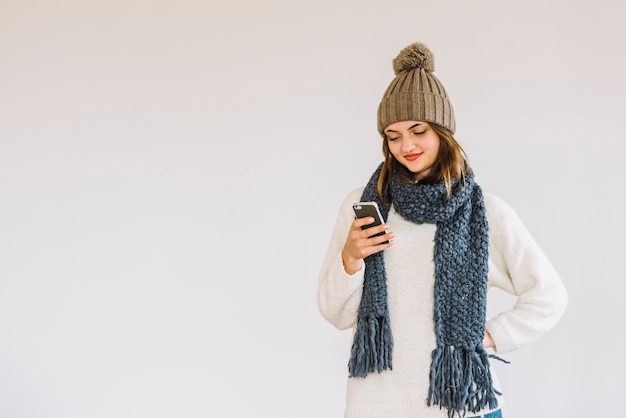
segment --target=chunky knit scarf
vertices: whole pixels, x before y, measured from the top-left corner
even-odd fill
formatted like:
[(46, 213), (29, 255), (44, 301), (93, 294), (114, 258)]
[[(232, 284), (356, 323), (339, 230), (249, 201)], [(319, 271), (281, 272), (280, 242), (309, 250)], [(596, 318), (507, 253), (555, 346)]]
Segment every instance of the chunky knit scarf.
[[(488, 263), (488, 229), (482, 192), (470, 171), (464, 179), (453, 184), (449, 199), (444, 184), (413, 184), (393, 177), (384, 200), (391, 201), (395, 210), (405, 219), (419, 224), (430, 223), (437, 225), (434, 243), (435, 283), (434, 288), (434, 318), (437, 346), (432, 355), (428, 404), (447, 408), (448, 417), (497, 407), (497, 400), (489, 369), (489, 357), (482, 344), (485, 328)], [(364, 377), (369, 373), (392, 368), (393, 341), (388, 311), (386, 278), (383, 251), (365, 258), (365, 275), (362, 295), (349, 365), (350, 377)], [(374, 173), (365, 188), (361, 201), (377, 201), (385, 220), (389, 210), (380, 200), (376, 191), (376, 185), (382, 168), (382, 164)]]

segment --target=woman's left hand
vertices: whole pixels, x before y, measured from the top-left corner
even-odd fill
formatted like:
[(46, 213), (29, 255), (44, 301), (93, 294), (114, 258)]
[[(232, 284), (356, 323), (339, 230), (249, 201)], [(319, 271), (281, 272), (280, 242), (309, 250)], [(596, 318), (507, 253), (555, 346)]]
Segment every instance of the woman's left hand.
[(485, 335), (483, 341), (483, 346), (485, 349), (490, 348), (495, 348), (495, 343), (489, 332), (485, 330)]

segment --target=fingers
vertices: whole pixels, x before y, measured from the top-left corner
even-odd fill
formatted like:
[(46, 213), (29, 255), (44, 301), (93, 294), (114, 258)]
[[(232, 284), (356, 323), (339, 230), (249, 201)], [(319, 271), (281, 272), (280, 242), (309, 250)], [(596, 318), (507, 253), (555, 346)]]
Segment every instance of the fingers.
[(356, 219), (353, 223), (344, 248), (346, 254), (349, 258), (354, 260), (358, 259), (362, 259), (370, 255), (381, 251), (393, 245), (393, 241), (395, 234), (389, 230), (389, 226), (385, 224), (380, 225), (362, 230), (361, 227), (371, 224), (374, 218), (363, 218), (361, 219)]
[[(357, 219), (353, 222), (350, 233), (354, 235), (356, 238), (361, 239), (370, 238), (386, 232), (389, 233), (389, 226), (385, 224), (369, 227), (366, 226), (369, 225), (373, 222), (373, 218), (367, 218)], [(382, 239), (378, 244), (382, 242), (386, 241), (386, 239)]]
[(493, 339), (490, 333), (486, 330), (485, 329), (485, 333), (483, 341), (483, 347), (486, 348), (495, 348), (495, 344)]
[(360, 229), (365, 226), (374, 223), (375, 219), (372, 217), (366, 217), (362, 218), (356, 218), (352, 224), (352, 228), (356, 228)]
[(370, 225), (374, 222), (374, 218), (370, 217), (363, 218), (358, 218), (353, 222), (351, 226), (351, 230), (364, 230), (368, 231), (368, 237), (382, 232), (388, 230), (389, 228), (387, 224), (380, 225), (368, 227)]
[(388, 248), (393, 245), (394, 241), (393, 240), (395, 236), (394, 232), (390, 232), (379, 235), (372, 236), (365, 241), (367, 246), (365, 247), (367, 256), (384, 250)]
[(372, 244), (366, 246), (361, 249), (360, 254), (363, 259), (371, 255), (382, 251), (392, 246), (394, 242), (392, 237), (386, 236), (390, 234), (385, 234), (384, 236), (380, 236), (369, 238), (367, 242)]

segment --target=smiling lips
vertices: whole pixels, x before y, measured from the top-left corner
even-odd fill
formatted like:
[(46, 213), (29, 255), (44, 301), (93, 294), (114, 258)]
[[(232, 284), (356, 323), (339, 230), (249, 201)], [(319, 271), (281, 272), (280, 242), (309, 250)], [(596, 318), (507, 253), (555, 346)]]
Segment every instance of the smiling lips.
[(409, 161), (414, 161), (419, 158), (422, 154), (423, 153), (415, 153), (413, 154), (408, 154), (404, 156), (405, 159)]

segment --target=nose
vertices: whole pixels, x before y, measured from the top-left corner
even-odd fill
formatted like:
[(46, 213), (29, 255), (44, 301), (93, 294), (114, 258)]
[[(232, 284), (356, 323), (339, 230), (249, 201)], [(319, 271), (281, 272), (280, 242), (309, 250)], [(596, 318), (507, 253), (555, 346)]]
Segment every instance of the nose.
[(402, 146), (401, 148), (402, 152), (407, 153), (411, 151), (416, 148), (415, 144), (410, 137), (411, 136), (403, 136), (402, 139)]

